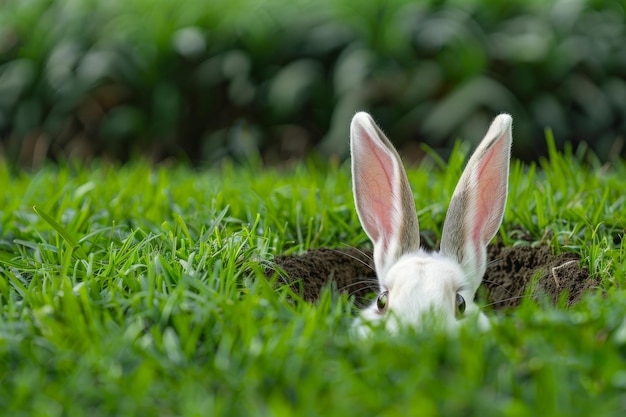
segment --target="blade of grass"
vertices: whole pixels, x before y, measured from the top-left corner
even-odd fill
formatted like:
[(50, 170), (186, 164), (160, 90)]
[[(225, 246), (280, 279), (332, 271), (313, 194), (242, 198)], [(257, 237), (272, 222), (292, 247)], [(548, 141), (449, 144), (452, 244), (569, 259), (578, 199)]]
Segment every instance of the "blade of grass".
[(37, 206), (33, 206), (33, 210), (45, 221), (64, 239), (71, 249), (77, 256), (83, 260), (87, 260), (87, 256), (78, 242), (66, 229), (51, 216), (43, 210)]

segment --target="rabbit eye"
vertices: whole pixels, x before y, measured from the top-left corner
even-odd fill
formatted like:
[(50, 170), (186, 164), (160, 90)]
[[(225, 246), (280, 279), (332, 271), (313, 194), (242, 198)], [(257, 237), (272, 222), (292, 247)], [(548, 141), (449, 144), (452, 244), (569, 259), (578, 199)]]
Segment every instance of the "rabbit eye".
[(459, 294), (457, 292), (456, 297), (456, 313), (457, 317), (462, 316), (465, 311), (466, 307), (466, 303), (464, 298)]
[(379, 313), (385, 313), (387, 309), (388, 305), (388, 291), (382, 291), (378, 296), (376, 301), (376, 305)]

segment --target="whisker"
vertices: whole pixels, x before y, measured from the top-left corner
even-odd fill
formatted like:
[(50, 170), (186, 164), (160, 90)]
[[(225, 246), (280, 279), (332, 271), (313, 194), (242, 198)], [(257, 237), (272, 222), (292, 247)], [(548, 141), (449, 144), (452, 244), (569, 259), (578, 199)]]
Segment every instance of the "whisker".
[[(490, 267), (499, 263), (503, 262), (504, 258), (495, 258), (487, 263), (487, 267)], [(467, 264), (474, 261), (477, 258), (478, 254), (474, 254), (470, 259), (465, 260), (463, 264)], [(474, 269), (476, 270), (470, 271), (464, 276), (464, 279), (466, 279), (470, 276), (474, 274), (478, 271), (478, 269)], [(501, 286), (502, 285), (492, 281), (481, 279), (481, 283), (490, 283)]]
[(350, 283), (345, 285), (343, 288), (355, 285), (364, 284), (372, 284), (378, 286), (379, 282), (375, 277), (364, 277), (364, 278), (351, 282)]
[[(358, 262), (372, 270), (374, 270), (368, 262), (362, 260), (355, 256), (345, 252), (339, 250), (335, 248), (330, 249), (336, 253), (346, 256)], [(357, 248), (346, 245), (346, 247), (351, 248), (363, 255), (363, 256), (371, 261), (371, 257), (361, 250)]]
[[(360, 310), (367, 307), (371, 304), (365, 301), (365, 297), (356, 295), (364, 290), (368, 290), (373, 293), (377, 293), (380, 291), (378, 279), (374, 278), (367, 278), (359, 280), (338, 288), (339, 291), (346, 292), (348, 296), (355, 296), (354, 305)], [(360, 285), (364, 286), (350, 291), (349, 289)]]
[[(371, 289), (375, 291), (379, 290), (378, 280), (360, 280), (362, 281), (357, 281), (343, 286), (337, 290), (341, 291), (345, 291), (349, 289), (350, 288), (357, 286), (362, 286), (365, 288)], [(355, 292), (360, 290), (358, 288)]]
[(529, 296), (527, 295), (522, 295), (518, 296), (507, 298), (501, 300), (495, 301), (491, 303), (485, 305), (484, 307), (494, 306), (494, 305), (510, 301), (527, 298)]
[(362, 310), (372, 305), (373, 300), (361, 297), (362, 298), (356, 297), (355, 296), (353, 303), (359, 310)]
[(354, 306), (355, 306), (360, 310), (362, 310), (366, 308), (370, 305), (370, 303), (366, 303), (362, 301), (358, 300), (355, 300), (354, 302)]
[(493, 259), (487, 263), (487, 267), (490, 267), (499, 263), (503, 262), (505, 260), (502, 258), (496, 258), (494, 259)]
[(503, 289), (508, 293), (512, 292), (511, 291), (511, 289), (507, 288), (506, 287), (504, 284), (491, 280), (487, 280), (483, 279), (481, 283), (492, 284), (492, 288), (499, 288)]
[(365, 257), (370, 260), (373, 260), (373, 258), (369, 253), (364, 251), (364, 250), (354, 246), (343, 243), (342, 244), (345, 248), (352, 249), (360, 253)]

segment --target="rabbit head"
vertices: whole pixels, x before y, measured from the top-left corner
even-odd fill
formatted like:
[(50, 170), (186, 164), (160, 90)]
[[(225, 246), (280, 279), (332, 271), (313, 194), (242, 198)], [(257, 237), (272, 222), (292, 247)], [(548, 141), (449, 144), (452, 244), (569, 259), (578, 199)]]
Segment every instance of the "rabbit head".
[(496, 117), (484, 138), (470, 159), (454, 191), (444, 223), (439, 252), (431, 253), (420, 248), (419, 228), (413, 195), (399, 155), (391, 143), (377, 126), (369, 114), (361, 112), (354, 116), (351, 126), (352, 181), (357, 212), (362, 226), (374, 245), (374, 262), (380, 288), (378, 298), (362, 312), (355, 324), (361, 334), (370, 328), (366, 323), (385, 320), (385, 327), (393, 333), (401, 324), (415, 327), (441, 325), (447, 328), (455, 328), (464, 318), (475, 317), (480, 327), (488, 327), (489, 322), (473, 300), (486, 270), (487, 258), (485, 249), (501, 225), (506, 202), (508, 183), (512, 118), (505, 113)]

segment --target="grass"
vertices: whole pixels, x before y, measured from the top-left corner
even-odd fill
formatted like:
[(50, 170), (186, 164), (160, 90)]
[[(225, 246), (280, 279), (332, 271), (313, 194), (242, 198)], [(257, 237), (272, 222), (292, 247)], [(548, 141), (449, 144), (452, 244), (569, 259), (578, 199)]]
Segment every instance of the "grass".
[[(528, 300), (509, 314), (492, 313), (493, 329), (485, 334), (465, 328), (456, 338), (437, 333), (416, 334), (408, 330), (393, 338), (378, 330), (368, 340), (356, 340), (349, 332), (354, 306), (349, 298), (327, 289), (318, 304), (303, 303), (286, 288), (278, 288), (262, 276), (265, 267), (277, 253), (298, 253), (318, 246), (362, 246), (368, 242), (353, 210), (348, 165), (313, 159), (290, 170), (261, 169), (258, 164), (195, 171), (185, 167), (154, 167), (138, 162), (122, 167), (105, 164), (47, 166), (36, 172), (11, 175), (6, 163), (0, 163), (0, 349), (0, 414), (14, 416), (94, 416), (117, 415), (168, 416), (224, 415), (285, 416), (373, 415), (594, 416), (623, 415), (626, 410), (626, 296), (622, 291), (626, 247), (621, 239), (626, 219), (623, 184), (626, 166), (621, 160), (606, 166), (568, 150), (562, 155), (552, 148), (549, 158), (531, 166), (512, 164), (509, 202), (500, 236), (506, 244), (548, 244), (555, 252), (574, 251), (602, 282), (601, 289), (570, 310)], [(469, 150), (458, 146), (448, 162), (433, 157), (410, 172), (422, 228), (439, 234), (448, 201)]]

